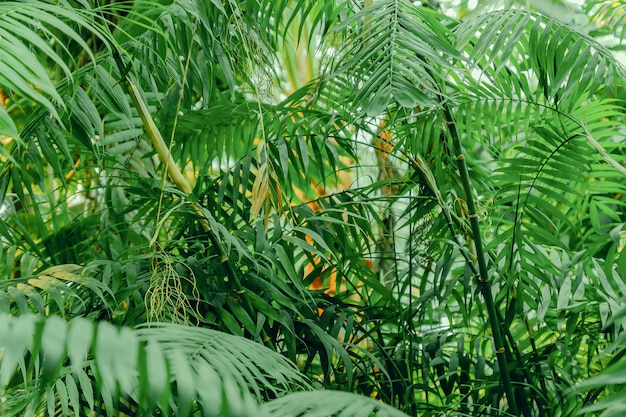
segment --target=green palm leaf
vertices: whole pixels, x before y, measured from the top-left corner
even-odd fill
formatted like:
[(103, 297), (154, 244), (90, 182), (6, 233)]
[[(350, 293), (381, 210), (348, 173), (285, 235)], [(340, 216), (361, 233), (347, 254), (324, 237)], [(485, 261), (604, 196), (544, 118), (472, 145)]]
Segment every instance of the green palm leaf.
[(406, 417), (406, 414), (374, 399), (346, 392), (330, 391), (318, 391), (314, 392), (304, 392), (286, 395), (287, 396), (268, 402), (260, 408), (272, 416), (290, 417), (294, 416), (303, 417), (339, 416), (344, 417), (368, 417), (375, 416)]
[[(461, 86), (468, 85), (478, 96), (509, 97), (570, 111), (601, 88), (614, 89), (625, 73), (623, 67), (609, 50), (594, 39), (546, 17), (525, 10), (507, 10), (482, 14), (461, 23), (453, 29), (457, 39), (456, 47), (469, 53), (470, 70), (476, 72), (469, 74)], [(506, 76), (507, 68), (516, 68), (515, 76)], [(529, 82), (536, 79), (536, 88)], [(541, 55), (535, 51), (546, 51)]]
[(77, 315), (85, 312), (88, 308), (87, 304), (92, 295), (97, 299), (96, 303), (108, 306), (113, 302), (113, 295), (110, 289), (95, 278), (82, 274), (82, 268), (77, 265), (59, 265), (32, 275), (23, 275), (18, 278), (0, 280), (0, 311), (6, 313), (19, 311), (22, 315), (34, 310), (40, 315), (49, 315), (55, 306), (61, 315)]
[[(21, 97), (31, 100), (41, 105), (58, 119), (57, 105), (62, 105), (64, 101), (57, 91), (48, 71), (40, 61), (48, 59), (59, 68), (64, 77), (72, 78), (72, 70), (67, 62), (69, 58), (71, 65), (75, 64), (67, 48), (67, 38), (89, 54), (90, 49), (82, 37), (74, 27), (79, 26), (88, 30), (96, 36), (103, 36), (96, 26), (75, 10), (54, 5), (39, 1), (11, 1), (0, 4), (0, 23), (3, 41), (0, 47), (1, 63), (0, 85)], [(61, 46), (56, 51), (50, 44)]]
[(591, 20), (596, 21), (600, 27), (599, 34), (612, 33), (619, 37), (621, 43), (626, 37), (626, 4), (623, 0), (619, 1), (611, 0), (592, 0), (585, 2), (585, 9), (590, 15)]
[[(96, 323), (83, 319), (76, 319), (69, 323), (55, 316), (44, 320), (31, 315), (16, 317), (1, 315), (0, 320), (0, 345), (3, 355), (0, 371), (0, 386), (5, 399), (0, 407), (4, 415), (15, 415), (27, 409), (36, 410), (47, 409), (50, 415), (57, 413), (67, 416), (104, 406), (107, 415), (111, 415), (114, 409), (136, 408), (146, 413), (158, 407), (166, 413), (173, 409), (181, 415), (188, 415), (196, 402), (205, 415), (255, 415), (259, 412), (254, 397), (259, 399), (278, 396), (295, 389), (307, 388), (308, 384), (292, 363), (280, 355), (260, 345), (242, 338), (207, 329), (161, 323), (146, 324), (135, 330), (128, 328), (118, 329), (106, 322)], [(39, 396), (34, 393), (41, 388), (47, 394)], [(76, 393), (79, 385), (83, 394)], [(34, 377), (29, 372), (36, 370)]]
[[(335, 32), (345, 32), (346, 36), (335, 65), (335, 73), (347, 78), (349, 83), (357, 87), (357, 93), (353, 98), (356, 109), (376, 117), (394, 101), (404, 107), (431, 106), (439, 100), (433, 95), (439, 94), (438, 83), (433, 74), (454, 69), (453, 60), (461, 58), (451, 42), (452, 34), (442, 22), (440, 15), (429, 9), (415, 6), (405, 0), (385, 0), (375, 2), (333, 28)], [(358, 30), (355, 26), (364, 24), (364, 30)]]

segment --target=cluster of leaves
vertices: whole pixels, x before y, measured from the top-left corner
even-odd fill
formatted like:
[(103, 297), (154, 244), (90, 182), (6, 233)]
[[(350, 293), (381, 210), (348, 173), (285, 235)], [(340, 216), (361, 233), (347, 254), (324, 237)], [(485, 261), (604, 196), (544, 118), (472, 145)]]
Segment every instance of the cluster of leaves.
[[(592, 37), (535, 12), (519, 9), (485, 11), (457, 21), (429, 5), (403, 0), (365, 2), (305, 1), (168, 1), (25, 0), (0, 3), (2, 38), (0, 132), (5, 140), (0, 178), (0, 313), (0, 411), (5, 415), (267, 415), (301, 416), (428, 415), (619, 415), (622, 387), (626, 257), (624, 249), (624, 87), (626, 73), (611, 51)], [(292, 52), (319, 48), (318, 76), (282, 91), (284, 44), (297, 45)], [(589, 2), (590, 19), (613, 16), (602, 30), (623, 40), (619, 12), (606, 2)], [(300, 56), (290, 56), (288, 68), (296, 72)]]

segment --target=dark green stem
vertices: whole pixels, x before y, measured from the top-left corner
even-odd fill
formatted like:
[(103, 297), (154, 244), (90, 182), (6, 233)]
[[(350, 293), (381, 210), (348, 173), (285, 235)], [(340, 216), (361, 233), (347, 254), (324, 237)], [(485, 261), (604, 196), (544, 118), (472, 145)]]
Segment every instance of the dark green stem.
[(492, 293), (489, 274), (482, 242), (479, 220), (476, 210), (469, 173), (456, 127), (451, 114), (446, 107), (444, 112), (450, 134), (452, 139), (463, 190), (465, 194), (473, 242), (475, 247), (475, 255), (479, 271), (477, 278), (478, 285), (484, 299), (494, 340), (497, 358), (500, 369), (501, 378), (506, 394), (511, 414), (519, 415), (509, 372), (504, 342)]

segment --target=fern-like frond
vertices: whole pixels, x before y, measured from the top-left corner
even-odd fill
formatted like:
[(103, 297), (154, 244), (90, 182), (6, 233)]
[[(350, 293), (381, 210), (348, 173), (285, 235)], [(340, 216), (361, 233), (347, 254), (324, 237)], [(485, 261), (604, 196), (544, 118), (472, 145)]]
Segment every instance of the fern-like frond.
[(602, 90), (613, 92), (626, 72), (622, 66), (608, 49), (589, 36), (575, 31), (567, 26), (532, 12), (520, 10), (506, 10), (482, 14), (462, 22), (454, 30), (457, 40), (456, 46), (467, 54), (470, 65), (465, 80), (460, 86), (469, 85), (468, 92), (474, 89), (476, 96), (509, 97), (525, 102), (535, 103), (570, 111), (590, 96)]
[(601, 31), (605, 30), (619, 37), (621, 44), (626, 37), (626, 2), (622, 0), (592, 0), (585, 2), (585, 8), (590, 17), (591, 20), (595, 22), (599, 29)]
[[(279, 396), (298, 388), (307, 388), (308, 384), (292, 363), (280, 355), (260, 345), (242, 338), (207, 329), (160, 323), (145, 324), (136, 330), (128, 328), (118, 329), (106, 322), (96, 323), (83, 319), (76, 319), (68, 323), (55, 316), (44, 320), (29, 315), (15, 317), (1, 315), (0, 320), (0, 347), (3, 356), (0, 371), (0, 384), (3, 400), (0, 407), (4, 415), (16, 415), (25, 410), (47, 410), (49, 414), (67, 416), (104, 409), (107, 415), (112, 415), (115, 410), (133, 410), (140, 413), (148, 413), (157, 408), (168, 414), (171, 409), (179, 415), (187, 415), (196, 407), (202, 409), (203, 415), (260, 415), (255, 398), (260, 399)], [(32, 395), (35, 387), (41, 395)]]
[(293, 393), (265, 404), (260, 408), (272, 416), (290, 417), (294, 416), (303, 417), (339, 416), (344, 417), (371, 417), (375, 416), (408, 417), (406, 414), (374, 399), (346, 392), (323, 390), (322, 391)]
[(442, 22), (442, 16), (430, 9), (418, 6), (403, 0), (382, 0), (373, 3), (335, 27), (334, 31), (347, 33), (334, 59), (336, 73), (348, 78), (352, 90), (356, 92), (353, 98), (353, 105), (356, 110), (376, 117), (392, 103), (411, 108), (435, 105), (439, 102), (439, 81), (434, 76), (454, 69), (454, 61), (460, 57), (453, 45), (452, 40), (454, 36)]
[[(541, 218), (549, 212), (555, 227), (559, 224), (575, 235), (582, 236), (583, 231), (579, 222), (582, 212), (589, 209), (588, 204), (581, 204), (582, 201), (594, 201), (597, 195), (600, 199), (609, 186), (614, 193), (624, 188), (610, 186), (623, 180), (625, 171), (619, 146), (615, 146), (620, 136), (612, 133), (603, 139), (607, 132), (611, 132), (614, 122), (611, 118), (620, 116), (623, 110), (610, 101), (588, 103), (567, 116), (559, 116), (553, 121), (535, 125), (534, 134), (503, 151), (499, 160), (493, 164), (498, 166), (493, 178), (500, 202), (495, 203), (500, 207), (509, 204), (521, 221), (528, 208), (532, 207), (528, 214), (533, 213)], [(596, 222), (598, 233), (601, 228)], [(594, 137), (590, 130), (599, 136)], [(555, 236), (560, 234), (554, 230)]]
[[(21, 276), (19, 278), (0, 280), (0, 311), (5, 313), (18, 312), (23, 315), (33, 311), (43, 316), (49, 315), (51, 311), (58, 311), (62, 316), (84, 314), (92, 307), (90, 304), (95, 302), (107, 306), (113, 302), (113, 295), (110, 289), (95, 278), (82, 274), (81, 267), (77, 265), (60, 265), (44, 270), (37, 274)], [(91, 301), (94, 297), (97, 301)]]
[[(0, 72), (0, 85), (7, 93), (15, 95), (15, 99), (25, 98), (42, 106), (58, 119), (57, 106), (62, 106), (64, 101), (54, 85), (58, 80), (53, 80), (49, 71), (42, 64), (47, 61), (57, 67), (62, 77), (72, 78), (72, 74), (77, 65), (69, 50), (70, 44), (76, 45), (90, 55), (90, 49), (79, 32), (79, 27), (100, 38), (105, 37), (97, 26), (84, 15), (73, 9), (36, 1), (11, 1), (0, 4), (0, 23), (3, 41), (0, 50), (2, 56)], [(12, 121), (3, 110), (0, 114), (0, 120), (7, 130), (2, 133), (12, 136), (18, 136)]]

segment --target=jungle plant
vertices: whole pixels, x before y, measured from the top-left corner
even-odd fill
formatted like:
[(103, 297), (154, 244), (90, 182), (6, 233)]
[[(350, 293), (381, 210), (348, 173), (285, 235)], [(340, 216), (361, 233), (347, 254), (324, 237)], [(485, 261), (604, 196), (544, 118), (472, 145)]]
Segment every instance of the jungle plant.
[(0, 407), (2, 415), (282, 415), (287, 416), (442, 415), (537, 416), (617, 414), (621, 405), (626, 269), (624, 214), (624, 69), (612, 51), (593, 36), (610, 33), (624, 37), (612, 2), (589, 2), (588, 19), (606, 26), (589, 33), (532, 10), (482, 5), (456, 19), (436, 5), (405, 0), (351, 1), (169, 1), (25, 0), (0, 2), (0, 132), (3, 136), (0, 229)]

